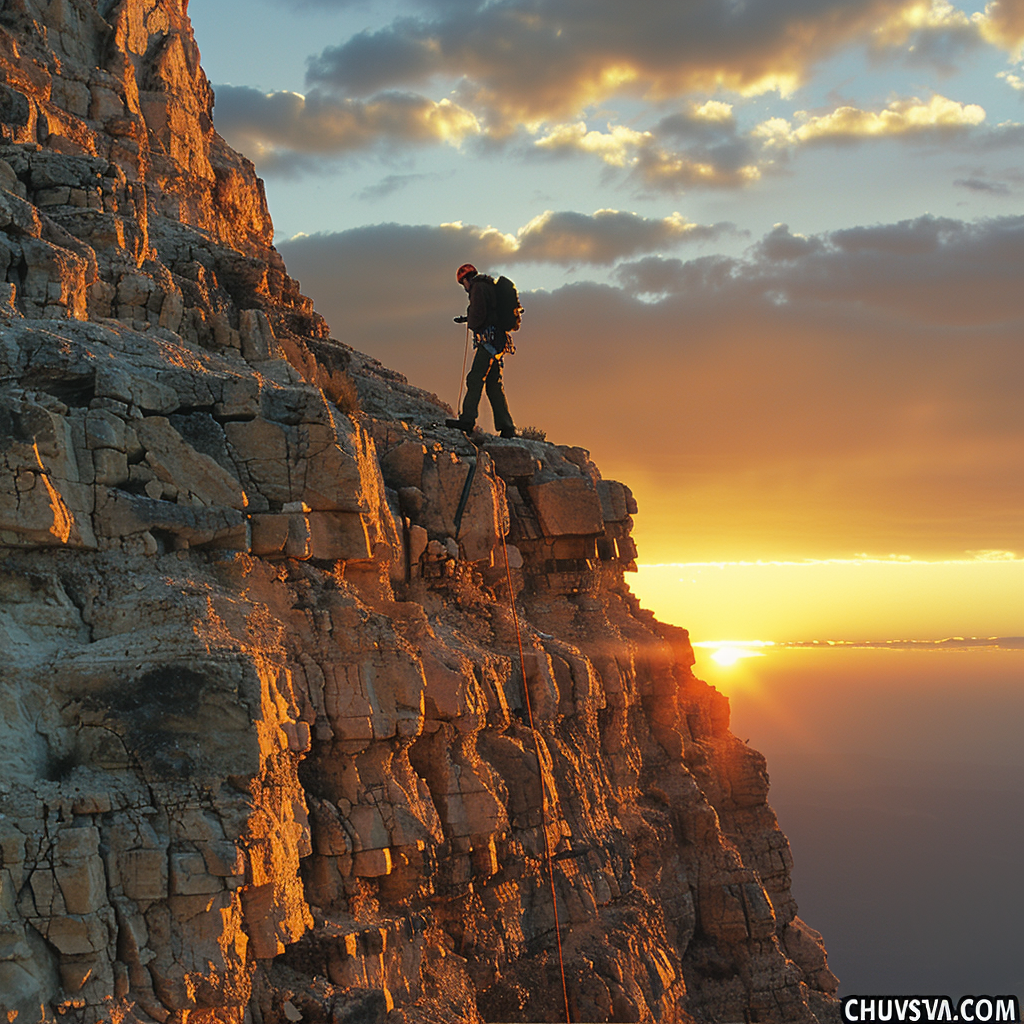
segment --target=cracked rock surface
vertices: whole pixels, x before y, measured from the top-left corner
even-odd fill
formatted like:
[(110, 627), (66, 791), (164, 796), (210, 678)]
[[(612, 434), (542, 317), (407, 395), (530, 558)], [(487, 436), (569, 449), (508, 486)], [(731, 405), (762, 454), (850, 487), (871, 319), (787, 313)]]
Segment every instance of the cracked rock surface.
[(254, 167), (219, 139), (184, 0), (6, 0), (0, 14), (0, 1010), (10, 1022), (407, 1024), (563, 1019), (564, 1007), (546, 854), (550, 853), (570, 1012), (574, 1021), (832, 1021), (836, 988), (819, 935), (799, 918), (790, 890), (791, 851), (769, 805), (765, 760), (730, 734), (728, 700), (694, 676), (688, 635), (641, 610), (624, 579), (635, 566), (630, 489), (603, 478), (584, 449), (444, 429), (450, 408), (332, 336), (272, 247), (272, 224)]

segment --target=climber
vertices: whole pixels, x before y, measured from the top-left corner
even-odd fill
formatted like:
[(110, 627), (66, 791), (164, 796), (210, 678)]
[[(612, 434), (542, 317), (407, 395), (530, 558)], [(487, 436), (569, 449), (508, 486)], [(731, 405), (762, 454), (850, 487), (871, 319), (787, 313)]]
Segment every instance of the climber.
[(446, 425), (471, 433), (475, 426), (481, 393), (485, 388), (492, 410), (495, 427), (503, 438), (516, 437), (516, 428), (509, 412), (502, 384), (502, 357), (510, 346), (508, 332), (499, 322), (498, 300), (494, 280), (486, 275), (479, 274), (473, 265), (466, 263), (457, 270), (457, 280), (469, 295), (468, 315), (455, 318), (456, 323), (467, 323), (474, 339), (475, 356), (466, 380), (466, 393), (459, 419), (446, 419)]

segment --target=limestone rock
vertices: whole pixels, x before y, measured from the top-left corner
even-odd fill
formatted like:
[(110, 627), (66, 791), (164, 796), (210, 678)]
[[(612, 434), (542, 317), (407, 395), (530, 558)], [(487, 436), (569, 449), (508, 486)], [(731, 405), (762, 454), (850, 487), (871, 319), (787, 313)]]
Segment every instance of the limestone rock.
[(545, 536), (581, 535), (601, 533), (603, 527), (601, 502), (596, 492), (582, 478), (565, 478), (532, 485), (528, 489), (530, 498)]

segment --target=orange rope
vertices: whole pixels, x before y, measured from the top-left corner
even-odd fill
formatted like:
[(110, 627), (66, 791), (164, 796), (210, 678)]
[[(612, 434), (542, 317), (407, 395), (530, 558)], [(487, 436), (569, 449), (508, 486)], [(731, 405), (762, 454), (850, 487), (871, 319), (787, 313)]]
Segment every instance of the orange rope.
[(456, 416), (461, 418), (461, 402), (466, 373), (466, 364), (468, 359), (468, 355), (470, 335), (470, 329), (467, 323), (466, 334), (466, 339), (463, 364), (462, 367), (462, 374), (460, 378), (459, 397), (456, 409)]
[(547, 806), (541, 761), (538, 734), (535, 728), (526, 674), (523, 649), (505, 537), (502, 532), (502, 542), (510, 602), (517, 639), (522, 679), (530, 728), (533, 734), (541, 791), (542, 828), (544, 836), (545, 857), (548, 870), (554, 916), (556, 938), (566, 1018), (566, 1024), (571, 1024), (571, 1020), (559, 924), (556, 892), (553, 871), (553, 864), (547, 830), (548, 823)]

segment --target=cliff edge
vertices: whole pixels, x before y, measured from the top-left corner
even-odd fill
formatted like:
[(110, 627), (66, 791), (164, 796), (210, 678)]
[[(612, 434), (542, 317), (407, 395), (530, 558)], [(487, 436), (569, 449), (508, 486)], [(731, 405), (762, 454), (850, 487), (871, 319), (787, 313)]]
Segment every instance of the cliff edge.
[(834, 1015), (836, 986), (819, 936), (799, 919), (790, 891), (791, 852), (768, 803), (765, 759), (730, 734), (728, 700), (694, 676), (688, 635), (642, 610), (623, 580), (637, 555), (630, 534), (635, 504), (625, 485), (603, 479), (584, 449), (463, 434), (437, 426), (451, 410), (400, 376), (334, 339), (275, 252), (264, 192), (251, 164), (219, 139), (184, 0), (5, 0), (0, 18), (0, 1008), (7, 1020), (183, 1024), (540, 1021), (586, 1021), (825, 1021)]

